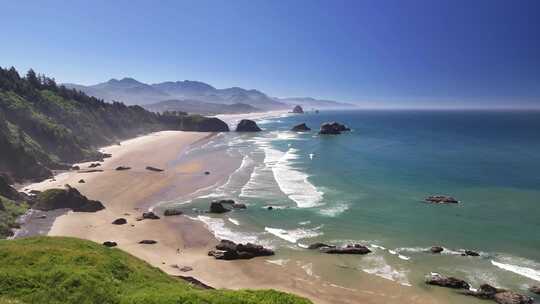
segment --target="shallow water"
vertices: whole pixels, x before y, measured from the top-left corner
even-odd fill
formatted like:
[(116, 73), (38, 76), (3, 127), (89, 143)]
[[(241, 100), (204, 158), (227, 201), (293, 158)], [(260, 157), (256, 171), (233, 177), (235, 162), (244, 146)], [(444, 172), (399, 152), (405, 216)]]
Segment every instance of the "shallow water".
[[(467, 279), (475, 288), (482, 283), (488, 283), (526, 293), (527, 286), (540, 283), (540, 145), (540, 112), (377, 111), (329, 112), (286, 115), (258, 122), (265, 132), (253, 134), (232, 133), (220, 135), (194, 153), (200, 153), (206, 150), (221, 150), (229, 155), (242, 158), (242, 164), (227, 180), (213, 188), (202, 191), (188, 201), (178, 201), (188, 213), (194, 209), (205, 209), (212, 199), (231, 198), (248, 205), (248, 209), (218, 216), (192, 214), (195, 218), (206, 222), (218, 237), (259, 243), (276, 248), (284, 261), (290, 256), (306, 260), (306, 271), (338, 283), (341, 278), (361, 273), (374, 275), (407, 286), (421, 286), (425, 273), (438, 272)], [(338, 245), (353, 242), (369, 245), (374, 253), (363, 257), (324, 257), (325, 263), (304, 247), (316, 240)], [(287, 131), (294, 125), (303, 122), (315, 129), (324, 121), (339, 121), (351, 127), (354, 131), (337, 136), (318, 136), (316, 131), (298, 134)], [(421, 201), (430, 194), (449, 194), (462, 201), (457, 205), (430, 205)], [(444, 254), (434, 255), (424, 252), (433, 245), (445, 246)], [(481, 253), (481, 257), (462, 257), (462, 249), (471, 249)]]

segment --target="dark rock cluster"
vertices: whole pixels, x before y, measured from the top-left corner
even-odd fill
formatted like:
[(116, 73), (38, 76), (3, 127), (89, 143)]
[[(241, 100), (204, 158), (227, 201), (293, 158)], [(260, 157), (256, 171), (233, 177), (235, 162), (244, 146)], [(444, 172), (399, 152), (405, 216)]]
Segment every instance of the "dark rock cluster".
[(270, 256), (274, 255), (274, 251), (259, 245), (256, 245), (251, 243), (241, 244), (237, 244), (231, 241), (227, 240), (222, 240), (219, 244), (215, 246), (216, 250), (212, 250), (208, 252), (208, 256), (212, 256), (216, 259), (225, 260), (250, 259), (255, 257), (264, 256)]

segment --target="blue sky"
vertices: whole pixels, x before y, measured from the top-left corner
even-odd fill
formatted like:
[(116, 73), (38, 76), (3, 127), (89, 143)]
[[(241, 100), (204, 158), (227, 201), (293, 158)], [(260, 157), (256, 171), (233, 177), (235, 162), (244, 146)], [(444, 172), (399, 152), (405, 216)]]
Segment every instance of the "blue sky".
[(2, 1), (0, 66), (14, 66), (22, 71), (31, 68), (55, 77), (58, 81), (90, 84), (127, 76), (151, 83), (169, 80), (201, 80), (218, 87), (238, 86), (259, 89), (272, 96), (310, 96), (373, 105), (410, 106), (528, 106), (540, 107), (540, 1), (455, 0), (365, 1), (299, 1), (27, 1)]

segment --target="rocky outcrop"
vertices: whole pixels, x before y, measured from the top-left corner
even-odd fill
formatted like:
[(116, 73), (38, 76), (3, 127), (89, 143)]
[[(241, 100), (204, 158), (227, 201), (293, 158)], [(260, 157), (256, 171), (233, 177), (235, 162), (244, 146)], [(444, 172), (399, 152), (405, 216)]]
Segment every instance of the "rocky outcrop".
[(302, 114), (304, 113), (303, 108), (299, 105), (297, 105), (294, 107), (292, 112), (298, 114)]
[(350, 131), (350, 128), (342, 124), (336, 122), (328, 123), (328, 122), (322, 124), (319, 131), (319, 134), (324, 135), (336, 135), (346, 131)]
[(166, 216), (174, 216), (183, 214), (184, 213), (180, 210), (171, 208), (165, 210), (163, 215)]
[(460, 255), (465, 256), (475, 256), (475, 257), (480, 255), (479, 253), (471, 250), (466, 250)]
[(440, 246), (434, 246), (430, 248), (430, 252), (436, 254), (440, 253), (445, 250), (444, 249), (444, 248)]
[(269, 256), (274, 255), (274, 251), (259, 245), (256, 245), (251, 243), (241, 244), (237, 244), (231, 241), (227, 240), (223, 240), (216, 246), (216, 250), (212, 250), (208, 252), (208, 256), (212, 256), (216, 259), (225, 260), (250, 259), (255, 257), (264, 256)]
[(367, 254), (371, 252), (372, 251), (365, 246), (358, 244), (350, 244), (343, 247), (333, 247), (321, 248), (320, 250), (325, 253), (330, 254), (360, 254), (362, 255)]
[(291, 131), (296, 132), (306, 132), (312, 130), (304, 123), (300, 123), (302, 124), (295, 125), (291, 130)]
[(112, 223), (112, 224), (117, 225), (122, 225), (127, 224), (127, 220), (124, 218), (119, 218), (115, 219)]
[(451, 277), (446, 277), (436, 273), (429, 274), (431, 275), (426, 276), (426, 281), (425, 279), (426, 284), (433, 285), (450, 288), (457, 289), (469, 289), (470, 285), (465, 281), (457, 278)]
[(107, 247), (116, 247), (117, 245), (117, 243), (113, 241), (107, 241), (103, 242), (103, 245)]
[(76, 189), (66, 185), (67, 189), (51, 189), (41, 192), (36, 198), (36, 202), (33, 208), (39, 210), (46, 211), (65, 208), (70, 209), (76, 212), (96, 212), (105, 208), (101, 202), (89, 199), (83, 195)]
[(22, 195), (17, 190), (10, 186), (8, 178), (0, 174), (0, 195), (5, 197), (9, 199), (17, 201), (22, 199)]
[(425, 198), (424, 201), (428, 203), (441, 204), (452, 204), (459, 203), (459, 201), (453, 197), (452, 196), (442, 195), (433, 195)]
[(494, 297), (496, 293), (505, 291), (506, 290), (499, 289), (492, 286), (488, 284), (483, 284), (476, 290), (468, 290), (463, 292), (463, 294), (477, 297), (483, 299), (494, 299)]
[(335, 246), (326, 244), (324, 243), (316, 242), (318, 243), (314, 243), (308, 246), (308, 249), (315, 250), (313, 249), (328, 248), (335, 248)]
[(180, 121), (180, 125), (179, 129), (183, 131), (208, 132), (228, 132), (229, 128), (227, 124), (223, 121), (217, 118), (213, 117), (206, 117), (198, 115), (179, 116)]
[(223, 201), (212, 201), (210, 205), (209, 213), (213, 213), (220, 214), (225, 213), (230, 211), (230, 209), (224, 207), (223, 205)]
[(493, 300), (497, 303), (502, 304), (528, 304), (533, 303), (533, 299), (529, 297), (515, 292), (497, 288), (492, 286), (488, 284), (482, 284), (479, 289), (475, 290), (470, 290), (463, 292), (463, 294), (473, 296), (482, 299)]
[(114, 170), (121, 171), (126, 170), (130, 170), (131, 168), (132, 167), (124, 166), (119, 166)]
[(147, 245), (155, 244), (158, 242), (154, 240), (141, 240), (140, 242), (139, 240), (139, 244), (149, 244)]
[(236, 128), (236, 132), (257, 132), (262, 131), (255, 122), (251, 120), (243, 119), (238, 124)]
[(157, 220), (161, 218), (155, 214), (156, 213), (149, 211), (151, 212), (145, 212), (142, 214), (142, 218), (144, 219), (148, 219)]

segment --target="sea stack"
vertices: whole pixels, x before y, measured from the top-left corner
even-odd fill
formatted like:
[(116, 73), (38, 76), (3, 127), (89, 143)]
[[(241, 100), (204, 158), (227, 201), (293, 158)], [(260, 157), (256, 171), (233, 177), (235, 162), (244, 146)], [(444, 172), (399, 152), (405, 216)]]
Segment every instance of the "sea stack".
[(294, 107), (292, 112), (298, 114), (302, 114), (304, 113), (303, 108), (299, 105), (297, 105)]
[(324, 135), (335, 135), (340, 134), (345, 131), (350, 131), (350, 128), (349, 128), (345, 125), (335, 122), (329, 123), (331, 122), (326, 122), (328, 123), (323, 123), (320, 128), (319, 134)]
[(246, 119), (242, 119), (238, 124), (236, 128), (236, 132), (257, 132), (262, 131), (254, 121)]
[(300, 123), (302, 124), (295, 125), (291, 130), (291, 131), (298, 132), (304, 132), (312, 130), (304, 123)]

